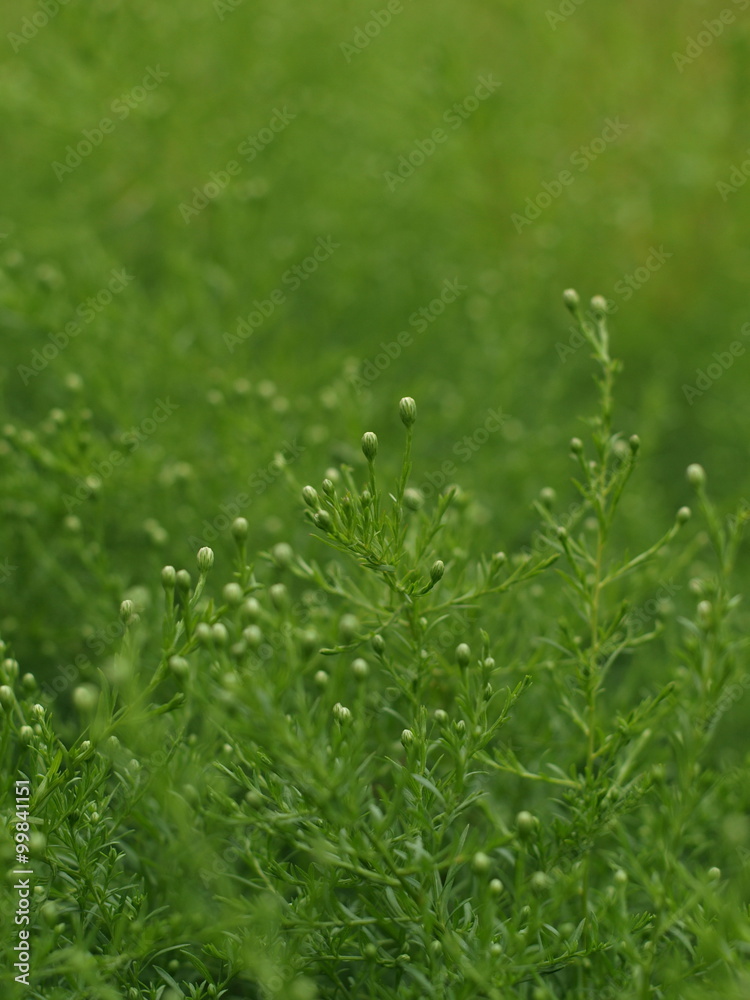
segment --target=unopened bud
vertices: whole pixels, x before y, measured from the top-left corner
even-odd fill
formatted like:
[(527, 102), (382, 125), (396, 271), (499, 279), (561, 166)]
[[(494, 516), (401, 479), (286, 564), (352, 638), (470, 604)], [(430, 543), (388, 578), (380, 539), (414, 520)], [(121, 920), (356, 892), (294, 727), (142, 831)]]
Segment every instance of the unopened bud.
[(472, 859), (472, 870), (477, 874), (486, 874), (489, 870), (491, 866), (491, 859), (485, 852), (476, 852)]
[(676, 518), (677, 523), (681, 525), (685, 524), (691, 518), (692, 514), (691, 510), (688, 506), (683, 506), (677, 511)]
[(179, 589), (183, 591), (188, 591), (191, 586), (191, 578), (189, 572), (184, 569), (180, 569), (176, 575), (176, 582)]
[(322, 530), (329, 531), (332, 526), (332, 521), (329, 513), (324, 510), (319, 510), (314, 514), (313, 518), (315, 525)]
[(170, 565), (163, 567), (161, 574), (161, 578), (162, 584), (165, 590), (169, 590), (174, 589), (176, 582), (176, 571), (174, 567)]
[(305, 503), (312, 509), (317, 509), (320, 503), (318, 494), (314, 487), (310, 485), (306, 485), (302, 491), (302, 496)]
[(401, 742), (406, 749), (413, 744), (415, 739), (413, 731), (409, 729), (404, 729), (401, 734)]
[(570, 442), (570, 449), (573, 454), (578, 455), (582, 453), (584, 445), (581, 439), (577, 437), (573, 437)]
[(699, 464), (695, 463), (688, 466), (686, 474), (688, 481), (694, 488), (699, 489), (705, 485), (706, 479), (706, 474), (704, 468)]
[(277, 610), (284, 610), (288, 604), (288, 592), (286, 586), (283, 584), (280, 583), (272, 585), (269, 589), (269, 595), (271, 602)]
[(575, 289), (570, 288), (563, 291), (563, 303), (571, 312), (575, 312), (580, 304), (580, 297)]
[(239, 583), (235, 582), (230, 582), (224, 586), (222, 593), (225, 601), (231, 606), (237, 606), (242, 602), (243, 596), (243, 590)]
[(430, 577), (433, 584), (435, 584), (441, 580), (445, 571), (445, 566), (442, 560), (436, 560), (430, 570)]
[(596, 295), (591, 299), (590, 304), (592, 310), (597, 318), (602, 318), (607, 313), (608, 307), (607, 301), (602, 295)]
[(357, 679), (361, 680), (367, 677), (369, 672), (369, 667), (366, 660), (363, 658), (356, 658), (352, 663), (351, 668), (352, 672)]
[(373, 649), (377, 655), (382, 655), (385, 650), (385, 641), (381, 634), (377, 634), (372, 637), (371, 644)]
[(248, 535), (249, 527), (247, 519), (243, 517), (238, 517), (234, 519), (231, 528), (232, 534), (236, 542), (240, 543), (245, 541)]
[(631, 452), (635, 455), (639, 451), (641, 443), (639, 436), (636, 433), (630, 436), (628, 443), (630, 447)]
[(409, 509), (415, 511), (421, 509), (424, 503), (424, 497), (421, 491), (415, 488), (409, 488), (404, 491), (403, 499), (404, 505)]
[(537, 823), (536, 818), (529, 811), (520, 811), (516, 817), (516, 823), (519, 833), (523, 837), (527, 837), (533, 833)]
[(198, 550), (197, 559), (197, 563), (200, 573), (204, 574), (209, 572), (214, 563), (214, 552), (210, 547), (205, 546)]
[(120, 620), (127, 625), (132, 619), (135, 612), (135, 607), (133, 601), (125, 599), (121, 603), (119, 613)]
[(333, 712), (334, 718), (341, 724), (349, 723), (352, 719), (351, 711), (345, 706), (338, 702), (333, 707)]
[(460, 667), (465, 667), (469, 664), (471, 656), (471, 650), (467, 643), (460, 643), (456, 649), (456, 661)]
[(378, 449), (378, 440), (376, 434), (368, 431), (362, 436), (361, 447), (363, 453), (368, 462), (372, 462), (376, 457)]
[(415, 423), (417, 414), (416, 404), (413, 398), (409, 397), (405, 397), (400, 400), (399, 407), (399, 411), (402, 422), (408, 429)]

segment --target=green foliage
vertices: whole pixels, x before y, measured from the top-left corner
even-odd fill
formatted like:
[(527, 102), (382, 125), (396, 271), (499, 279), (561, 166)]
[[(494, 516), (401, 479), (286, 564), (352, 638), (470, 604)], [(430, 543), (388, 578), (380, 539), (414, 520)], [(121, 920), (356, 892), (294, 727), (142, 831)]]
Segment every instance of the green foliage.
[[(540, 528), (518, 551), (476, 553), (473, 499), (455, 483), (437, 491), (412, 457), (421, 419), (410, 396), (398, 404), (405, 442), (399, 466), (392, 434), (365, 432), (360, 448), (325, 471), (319, 487), (301, 486), (292, 463), (279, 463), (279, 474), (299, 496), (299, 517), (313, 538), (277, 543), (252, 557), (250, 524), (241, 514), (231, 524), (232, 555), (202, 545), (195, 569), (163, 568), (158, 602), (145, 579), (121, 601), (113, 635), (59, 686), (24, 673), (8, 647), (2, 665), (2, 854), (9, 871), (16, 855), (30, 851), (32, 988), (13, 983), (10, 921), (3, 934), (3, 995), (53, 998), (235, 998), (459, 1000), (633, 997), (741, 997), (748, 989), (748, 756), (716, 738), (748, 685), (743, 665), (747, 639), (734, 575), (746, 509), (726, 518), (714, 507), (700, 466), (688, 470), (701, 521), (697, 533), (684, 506), (669, 526), (652, 517), (647, 546), (631, 555), (618, 526), (638, 477), (639, 437), (616, 430), (613, 389), (619, 366), (610, 353), (605, 309), (597, 297), (584, 317), (574, 294), (565, 293), (597, 369), (599, 404), (585, 440), (570, 441), (576, 499), (565, 508), (547, 485), (535, 503)], [(19, 471), (30, 460), (64, 470), (65, 448), (51, 452), (20, 430)], [(28, 820), (17, 821), (13, 783), (29, 781)], [(1, 884), (2, 913), (16, 912), (13, 875)]]

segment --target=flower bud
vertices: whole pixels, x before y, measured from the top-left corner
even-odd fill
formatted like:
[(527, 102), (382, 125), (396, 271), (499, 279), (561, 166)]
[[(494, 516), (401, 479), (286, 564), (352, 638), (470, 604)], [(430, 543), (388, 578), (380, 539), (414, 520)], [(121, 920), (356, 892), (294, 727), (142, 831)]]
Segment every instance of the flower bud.
[(692, 514), (691, 509), (686, 506), (682, 506), (677, 512), (676, 516), (676, 520), (679, 525), (683, 525), (691, 518)]
[(583, 443), (581, 439), (577, 437), (573, 437), (570, 442), (569, 448), (573, 454), (578, 455), (582, 453), (584, 447)]
[(82, 712), (90, 712), (94, 710), (98, 702), (99, 692), (93, 685), (85, 684), (75, 688), (73, 692), (73, 702), (77, 709)]
[(385, 642), (381, 634), (376, 634), (372, 637), (371, 644), (373, 649), (377, 655), (382, 655), (385, 650)]
[(281, 583), (273, 584), (269, 589), (269, 596), (272, 603), (276, 610), (283, 611), (288, 605), (288, 592), (286, 586)]
[(26, 691), (31, 692), (37, 689), (37, 682), (33, 673), (28, 672), (23, 675), (21, 681), (22, 685)]
[(338, 702), (333, 707), (333, 713), (334, 717), (341, 725), (349, 722), (353, 719), (350, 710), (345, 706)]
[(245, 541), (248, 535), (249, 527), (248, 521), (243, 517), (238, 517), (234, 519), (231, 527), (232, 535), (237, 543), (241, 543)]
[(312, 509), (316, 509), (319, 507), (320, 503), (318, 494), (314, 487), (310, 485), (306, 485), (302, 491), (302, 496), (305, 503)]
[(227, 604), (234, 607), (239, 605), (242, 601), (243, 597), (243, 590), (239, 583), (235, 582), (230, 582), (224, 586), (222, 593), (223, 597)]
[(363, 658), (356, 658), (352, 663), (351, 668), (352, 672), (357, 679), (361, 680), (367, 677), (369, 673), (369, 667), (366, 660)]
[(449, 719), (448, 715), (446, 711), (442, 709), (436, 709), (433, 714), (434, 719), (438, 724), (442, 726), (448, 723)]
[(363, 453), (368, 462), (372, 462), (376, 457), (378, 449), (378, 440), (376, 434), (368, 431), (362, 436), (361, 447)]
[(186, 659), (177, 655), (175, 655), (169, 658), (168, 664), (170, 669), (176, 676), (181, 677), (185, 676), (189, 671), (189, 665)]
[(413, 731), (407, 728), (402, 731), (401, 736), (401, 742), (404, 747), (407, 748), (413, 745), (415, 739)]
[(700, 625), (707, 628), (711, 623), (713, 615), (713, 606), (711, 602), (707, 600), (703, 600), (697, 604), (697, 618)]
[(491, 562), (494, 569), (497, 569), (503, 566), (507, 561), (507, 557), (506, 553), (502, 551), (494, 552), (491, 558)]
[(576, 289), (568, 288), (563, 293), (563, 304), (573, 313), (577, 310), (580, 304), (580, 299)]
[(540, 871), (535, 871), (531, 877), (530, 882), (532, 890), (537, 891), (542, 891), (548, 887), (550, 883), (550, 879), (546, 872)]
[(314, 680), (317, 686), (322, 688), (326, 686), (329, 680), (329, 676), (327, 672), (321, 669), (316, 672), (314, 676)]
[(132, 619), (136, 610), (133, 601), (126, 599), (121, 602), (119, 613), (120, 620), (127, 625)]
[(628, 443), (630, 447), (631, 452), (635, 455), (639, 451), (641, 443), (639, 436), (636, 433), (630, 436)]
[(718, 867), (714, 867), (710, 868), (708, 872), (708, 877), (712, 880), (719, 880), (721, 877), (721, 871)]
[(329, 478), (325, 478), (322, 482), (322, 490), (325, 495), (331, 498), (335, 493), (335, 487), (333, 481)]
[(197, 559), (197, 563), (200, 573), (204, 574), (208, 573), (213, 566), (214, 562), (214, 552), (210, 547), (205, 546), (198, 550)]
[(442, 560), (436, 560), (431, 568), (430, 573), (431, 582), (435, 584), (441, 580), (445, 571), (445, 566)]
[(285, 569), (289, 567), (292, 563), (294, 554), (292, 548), (288, 543), (280, 542), (273, 547), (272, 551), (272, 555), (278, 567)]
[(211, 637), (216, 645), (222, 647), (226, 645), (228, 640), (228, 631), (225, 625), (220, 622), (216, 622), (211, 628)]
[(241, 613), (243, 617), (252, 622), (257, 620), (260, 614), (261, 608), (259, 603), (256, 598), (250, 597), (242, 604)]
[(553, 505), (556, 499), (556, 491), (550, 487), (545, 487), (540, 492), (540, 500), (543, 506), (549, 510)]
[(504, 890), (504, 885), (500, 879), (495, 878), (490, 881), (489, 885), (490, 891), (494, 896), (498, 896), (502, 894)]
[(491, 864), (491, 859), (485, 852), (476, 852), (472, 859), (472, 870), (477, 874), (485, 874), (490, 870)]
[(34, 736), (34, 732), (32, 728), (27, 725), (22, 725), (19, 730), (19, 739), (22, 744), (27, 745), (30, 743)]
[(315, 525), (322, 530), (329, 532), (332, 526), (332, 521), (329, 513), (324, 510), (319, 510), (314, 514), (313, 518)]
[(688, 466), (686, 474), (688, 481), (694, 488), (699, 489), (705, 485), (706, 481), (706, 474), (704, 468), (699, 464), (695, 463)]
[(199, 622), (195, 629), (195, 635), (201, 644), (206, 645), (210, 645), (212, 636), (211, 631), (211, 626), (206, 622)]
[(399, 407), (400, 416), (403, 424), (408, 428), (414, 425), (417, 415), (416, 404), (413, 398), (409, 397), (405, 397), (400, 400)]
[(424, 497), (421, 491), (415, 488), (409, 488), (404, 491), (403, 499), (404, 505), (409, 509), (415, 511), (421, 509), (424, 503)]
[(590, 306), (596, 317), (600, 319), (607, 313), (608, 307), (607, 301), (602, 295), (595, 295), (590, 302)]
[(191, 586), (191, 578), (189, 572), (184, 569), (180, 569), (176, 575), (176, 582), (179, 589), (183, 591), (188, 591)]
[(359, 629), (359, 621), (356, 616), (349, 614), (344, 614), (339, 623), (339, 632), (343, 641), (347, 643), (353, 641), (357, 634)]
[(253, 649), (257, 649), (261, 644), (263, 640), (263, 635), (262, 631), (258, 626), (253, 624), (246, 627), (242, 633), (243, 637), (249, 646)]
[(162, 585), (165, 590), (173, 590), (176, 584), (176, 571), (174, 567), (170, 565), (166, 565), (161, 572), (161, 577)]
[(520, 835), (525, 838), (531, 835), (534, 831), (537, 824), (536, 816), (527, 811), (520, 811), (516, 817), (516, 824)]
[(460, 667), (465, 667), (469, 664), (471, 656), (471, 650), (467, 643), (460, 643), (456, 649), (456, 661)]
[(614, 876), (614, 880), (616, 884), (621, 886), (626, 884), (628, 880), (627, 872), (620, 868), (615, 871)]
[(13, 705), (14, 699), (14, 694), (12, 688), (7, 685), (2, 685), (0, 688), (0, 705), (7, 709)]

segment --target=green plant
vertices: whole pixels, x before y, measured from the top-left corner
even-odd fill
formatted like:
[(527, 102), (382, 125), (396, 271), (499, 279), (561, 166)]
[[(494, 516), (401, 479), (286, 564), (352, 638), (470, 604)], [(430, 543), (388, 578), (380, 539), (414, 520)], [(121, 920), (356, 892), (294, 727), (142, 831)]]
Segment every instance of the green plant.
[[(280, 542), (250, 562), (247, 519), (234, 520), (234, 568), (219, 590), (211, 585), (222, 563), (206, 545), (197, 554), (198, 575), (167, 565), (160, 574), (165, 606), (161, 638), (149, 634), (131, 597), (120, 604), (121, 643), (71, 695), (78, 720), (53, 715), (10, 654), (2, 661), (2, 844), (6, 862), (30, 850), (33, 877), (31, 997), (232, 998), (463, 1000), (744, 996), (750, 923), (737, 886), (747, 880), (736, 854), (750, 839), (739, 818), (746, 807), (747, 756), (722, 775), (723, 750), (713, 744), (719, 720), (743, 694), (741, 609), (731, 582), (746, 511), (723, 521), (705, 491), (705, 472), (692, 465), (688, 475), (709, 533), (677, 543), (691, 511), (681, 507), (672, 525), (636, 556), (624, 552), (616, 521), (640, 452), (640, 440), (614, 431), (613, 383), (619, 366), (610, 354), (605, 303), (597, 296), (586, 319), (572, 291), (564, 293), (598, 368), (599, 407), (586, 442), (572, 438), (578, 499), (560, 513), (556, 491), (546, 486), (535, 503), (541, 528), (523, 552), (471, 556), (472, 498), (452, 484), (431, 502), (412, 483), (412, 440), (418, 420), (413, 398), (398, 405), (407, 440), (389, 491), (376, 434), (362, 436), (363, 463), (330, 468), (319, 486), (300, 489), (313, 539), (308, 553)], [(642, 614), (662, 581), (692, 573), (693, 613), (680, 585)], [(28, 816), (19, 820), (12, 789), (16, 779), (29, 782)], [(7, 996), (23, 995), (6, 960), (1, 979)], [(16, 910), (12, 878), (2, 888), (3, 913)]]

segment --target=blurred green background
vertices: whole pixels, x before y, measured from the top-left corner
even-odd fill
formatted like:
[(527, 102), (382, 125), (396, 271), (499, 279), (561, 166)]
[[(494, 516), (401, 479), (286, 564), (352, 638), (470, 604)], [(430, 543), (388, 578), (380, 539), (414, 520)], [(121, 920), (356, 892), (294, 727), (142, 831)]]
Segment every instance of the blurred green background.
[[(270, 463), (284, 448), (296, 479), (318, 483), (329, 464), (359, 460), (358, 437), (367, 428), (379, 433), (383, 465), (396, 467), (402, 442), (395, 403), (406, 393), (419, 402), (414, 484), (452, 460), (450, 476), (471, 493), (477, 542), (497, 548), (526, 544), (537, 519), (529, 504), (546, 484), (573, 500), (567, 443), (595, 404), (587, 349), (567, 353), (572, 321), (561, 305), (562, 288), (608, 297), (614, 350), (624, 361), (616, 424), (643, 439), (643, 464), (627, 510), (633, 543), (660, 535), (689, 496), (683, 470), (690, 460), (705, 464), (713, 492), (726, 507), (750, 495), (748, 367), (750, 185), (718, 190), (749, 156), (750, 16), (730, 2), (731, 23), (719, 22), (720, 4), (524, 2), (394, 3), (174, 0), (44, 2), (6, 2), (0, 14), (0, 118), (4, 135), (0, 249), (2, 437), (0, 444), (2, 576), (0, 630), (29, 668), (48, 669), (92, 648), (91, 635), (115, 621), (122, 593), (136, 585), (155, 598), (161, 564), (193, 565), (196, 537), (229, 550), (220, 504), (242, 507), (258, 547), (283, 539), (302, 544), (307, 531), (289, 487)], [(279, 301), (248, 338), (228, 346), (226, 334), (278, 289)], [(689, 403), (684, 390), (737, 340), (744, 350)], [(438, 298), (448, 280), (466, 289), (419, 330), (409, 318)], [(511, 417), (465, 460), (454, 450), (466, 435), (477, 443), (491, 408)], [(338, 245), (295, 286), (289, 270), (301, 266), (322, 239)], [(406, 329), (413, 341), (372, 380), (376, 358)], [(113, 269), (133, 277), (91, 315), (84, 303), (108, 288)], [(103, 471), (94, 494), (72, 504), (79, 480)], [(55, 354), (49, 340), (73, 320), (80, 332)], [(167, 420), (149, 422), (160, 399), (178, 407)], [(488, 97), (472, 99), (481, 77), (501, 83)], [(36, 372), (31, 360), (46, 348), (49, 360)], [(112, 451), (126, 456), (108, 474)]]

